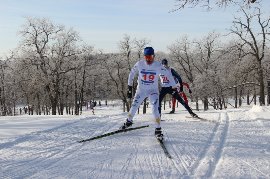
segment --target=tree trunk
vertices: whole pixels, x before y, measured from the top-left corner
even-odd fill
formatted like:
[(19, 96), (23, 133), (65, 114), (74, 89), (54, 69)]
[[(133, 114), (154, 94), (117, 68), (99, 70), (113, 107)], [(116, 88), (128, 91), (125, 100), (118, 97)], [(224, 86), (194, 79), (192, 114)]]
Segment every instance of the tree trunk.
[(75, 115), (79, 115), (79, 104), (78, 93), (76, 89), (75, 92), (75, 102), (74, 100), (75, 104), (74, 102), (75, 110)]
[(57, 107), (57, 101), (53, 100), (51, 101), (52, 109), (52, 115), (56, 115), (57, 113), (57, 109), (56, 111)]
[(85, 63), (83, 74), (82, 80), (82, 84), (80, 94), (80, 111), (82, 114), (82, 108), (84, 100), (84, 92), (85, 80), (86, 76), (85, 78), (86, 70), (86, 65)]
[(259, 69), (258, 73), (259, 77), (260, 91), (260, 105), (265, 105), (265, 94), (264, 89), (265, 91), (264, 86), (264, 82), (263, 69), (261, 65), (261, 60), (259, 63)]
[(59, 105), (60, 111), (60, 115), (63, 115), (64, 107), (64, 103), (62, 102), (61, 101)]
[(222, 102), (221, 98), (219, 96), (218, 101), (219, 105), (219, 109), (222, 110), (223, 109)]
[(254, 87), (254, 95), (253, 100), (254, 98), (254, 103), (256, 106), (257, 101), (256, 88), (255, 84)]
[(40, 105), (41, 107), (40, 102), (40, 96), (38, 92), (37, 97), (37, 106), (36, 111), (37, 115), (41, 115), (41, 108)]
[[(128, 104), (125, 103), (128, 103), (123, 100), (122, 103), (123, 101), (123, 112), (126, 112), (126, 106), (128, 108)], [(129, 111), (130, 110), (128, 110), (128, 111)]]
[(13, 116), (17, 115), (16, 114), (16, 104), (14, 99), (13, 106)]
[(222, 101), (224, 106), (224, 109), (227, 109), (227, 105), (226, 104), (225, 99), (226, 98), (222, 97)]
[(235, 108), (239, 107), (238, 106), (238, 102), (237, 104), (238, 99), (237, 92), (237, 87), (235, 85), (234, 89), (235, 87)]
[(249, 95), (250, 92), (248, 88), (247, 95), (247, 105), (250, 105), (250, 93)]
[(51, 90), (49, 85), (46, 85), (46, 90), (48, 93), (50, 102), (51, 102), (52, 111), (52, 115), (56, 115), (57, 110), (58, 96), (58, 88), (55, 87), (54, 89), (55, 93), (55, 95), (52, 94)]
[(267, 98), (268, 100), (267, 99), (268, 103), (267, 105), (270, 105), (270, 78), (267, 83), (268, 83), (268, 94)]
[[(207, 97), (204, 97), (203, 100), (204, 111), (208, 110), (208, 101)], [(215, 108), (215, 103), (214, 106)]]
[(199, 102), (197, 101), (199, 101), (198, 98), (198, 97), (195, 98), (196, 102), (196, 110), (199, 111)]
[[(213, 106), (215, 110), (217, 109), (217, 105), (216, 98), (214, 98), (213, 101)], [(204, 103), (206, 104), (204, 105), (208, 105), (208, 100), (206, 98)], [(207, 106), (205, 110), (209, 109), (207, 108)]]
[(243, 91), (242, 87), (241, 87), (239, 95), (239, 107), (241, 107), (242, 103), (242, 95)]

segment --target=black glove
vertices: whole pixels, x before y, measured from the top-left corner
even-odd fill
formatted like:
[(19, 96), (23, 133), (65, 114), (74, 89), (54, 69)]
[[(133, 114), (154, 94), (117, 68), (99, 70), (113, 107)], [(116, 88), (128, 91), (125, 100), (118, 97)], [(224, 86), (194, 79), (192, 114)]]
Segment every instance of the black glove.
[(183, 85), (181, 85), (180, 88), (180, 92), (183, 92)]
[(192, 92), (189, 88), (189, 92), (191, 95)]
[(130, 98), (131, 100), (132, 96), (132, 86), (128, 86), (127, 97), (128, 98)]

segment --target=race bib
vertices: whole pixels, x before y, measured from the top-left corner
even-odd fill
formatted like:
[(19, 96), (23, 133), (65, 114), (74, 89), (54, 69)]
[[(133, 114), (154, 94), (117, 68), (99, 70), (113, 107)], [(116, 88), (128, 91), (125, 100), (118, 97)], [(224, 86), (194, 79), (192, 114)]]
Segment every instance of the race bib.
[(156, 76), (156, 72), (144, 70), (143, 69), (140, 73), (142, 74), (142, 76), (141, 80), (142, 84), (147, 84), (145, 85), (149, 84), (153, 84), (155, 81)]

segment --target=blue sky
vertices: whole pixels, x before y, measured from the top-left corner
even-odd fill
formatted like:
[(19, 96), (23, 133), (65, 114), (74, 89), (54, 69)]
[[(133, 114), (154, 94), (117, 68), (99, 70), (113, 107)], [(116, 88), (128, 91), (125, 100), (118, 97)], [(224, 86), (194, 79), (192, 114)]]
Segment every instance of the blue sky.
[[(232, 23), (234, 10), (230, 8), (222, 9), (216, 8), (210, 12), (200, 8), (188, 8), (184, 10), (171, 13), (170, 12), (175, 6), (175, 0), (45, 0), (0, 0), (0, 56), (7, 54), (18, 45), (20, 38), (18, 32), (22, 26), (26, 21), (25, 17), (33, 17), (48, 18), (56, 24), (61, 24), (69, 28), (71, 27), (79, 33), (81, 37), (86, 43), (95, 47), (95, 49), (102, 49), (106, 52), (118, 52), (118, 42), (123, 39), (125, 33), (136, 39), (146, 38), (150, 40), (150, 44), (158, 51), (167, 51), (167, 47), (173, 43), (183, 35), (188, 35), (192, 38), (198, 38), (206, 35), (213, 30), (223, 33), (229, 32), (225, 29), (229, 29)], [(264, 0), (264, 7), (270, 7), (270, 0)]]

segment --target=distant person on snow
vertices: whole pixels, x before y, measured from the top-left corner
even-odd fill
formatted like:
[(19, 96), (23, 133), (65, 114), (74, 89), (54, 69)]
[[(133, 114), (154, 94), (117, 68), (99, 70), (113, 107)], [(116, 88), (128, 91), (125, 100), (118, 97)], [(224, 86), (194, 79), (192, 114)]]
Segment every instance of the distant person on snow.
[[(198, 117), (198, 115), (194, 113), (190, 107), (186, 104), (180, 96), (177, 90), (173, 89), (171, 83), (170, 79), (165, 76), (166, 75), (161, 75), (161, 82), (162, 86), (159, 97), (159, 112), (161, 116), (161, 103), (166, 94), (170, 94), (180, 102), (188, 111), (192, 117)], [(179, 92), (183, 92), (183, 87), (182, 80), (180, 76), (174, 69), (169, 67), (168, 65), (168, 61), (167, 59), (163, 59), (162, 61), (162, 65), (168, 70), (169, 70), (174, 78), (174, 83), (176, 79), (179, 82), (180, 86)]]
[[(154, 60), (155, 55), (153, 47), (146, 47), (144, 50), (144, 58), (136, 63), (132, 69), (129, 75), (128, 82), (128, 88), (127, 97), (132, 99), (132, 87), (135, 74), (139, 73), (138, 74), (138, 84), (136, 92), (126, 121), (120, 129), (125, 129), (129, 127), (133, 124), (133, 118), (136, 112), (140, 105), (146, 97), (148, 97), (152, 106), (152, 113), (155, 119), (156, 123), (155, 134), (158, 140), (162, 140), (163, 136), (160, 123), (160, 116), (158, 108), (159, 102), (159, 93), (158, 82), (160, 74), (166, 74), (168, 78), (172, 81), (174, 81), (173, 77), (166, 68), (164, 68), (160, 62)], [(171, 84), (176, 90), (176, 84), (175, 82)]]
[[(180, 83), (177, 83), (178, 87), (177, 86), (177, 91), (179, 94), (184, 100), (187, 105), (188, 105), (188, 100), (186, 95), (183, 90), (181, 93), (180, 88), (181, 88)], [(170, 111), (170, 114), (176, 113), (175, 112), (176, 98), (174, 97), (172, 97), (172, 102), (171, 100), (172, 104), (172, 111)], [(182, 85), (186, 87), (191, 95), (192, 92), (188, 84), (189, 83), (182, 82)]]

